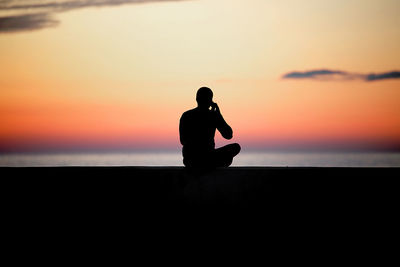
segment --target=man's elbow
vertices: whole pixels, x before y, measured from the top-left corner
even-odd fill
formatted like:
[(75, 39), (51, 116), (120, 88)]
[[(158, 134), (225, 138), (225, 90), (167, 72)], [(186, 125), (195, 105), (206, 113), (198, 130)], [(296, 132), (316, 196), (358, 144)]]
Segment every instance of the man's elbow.
[(218, 130), (219, 130), (221, 134), (224, 138), (229, 140), (233, 138), (233, 132), (232, 128), (227, 125), (227, 127), (222, 128), (218, 128)]
[(224, 137), (225, 139), (229, 140), (233, 138), (233, 134), (231, 131), (230, 133), (226, 133)]

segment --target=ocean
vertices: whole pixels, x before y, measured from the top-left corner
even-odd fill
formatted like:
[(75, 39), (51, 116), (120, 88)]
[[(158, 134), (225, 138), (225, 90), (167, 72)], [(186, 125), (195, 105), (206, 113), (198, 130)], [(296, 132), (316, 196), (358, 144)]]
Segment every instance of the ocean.
[[(67, 153), (13, 154), (0, 154), (0, 167), (28, 167), (32, 166), (36, 167), (45, 166), (183, 166), (181, 153), (178, 150), (173, 152), (143, 152), (121, 153)], [(400, 153), (372, 152), (277, 152), (260, 151), (256, 152), (241, 152), (234, 160), (232, 166), (269, 166), (276, 167), (280, 166), (297, 167), (400, 167)]]

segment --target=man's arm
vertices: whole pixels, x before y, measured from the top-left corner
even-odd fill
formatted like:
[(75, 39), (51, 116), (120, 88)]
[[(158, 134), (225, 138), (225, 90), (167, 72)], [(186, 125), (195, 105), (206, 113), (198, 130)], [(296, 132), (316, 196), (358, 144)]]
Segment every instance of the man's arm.
[(212, 109), (215, 113), (217, 118), (217, 128), (218, 130), (224, 138), (229, 140), (230, 139), (233, 137), (233, 132), (231, 127), (227, 124), (222, 115), (217, 104), (213, 102)]
[(185, 124), (185, 115), (183, 114), (180, 119), (179, 127), (180, 141), (182, 145), (185, 145), (187, 136)]

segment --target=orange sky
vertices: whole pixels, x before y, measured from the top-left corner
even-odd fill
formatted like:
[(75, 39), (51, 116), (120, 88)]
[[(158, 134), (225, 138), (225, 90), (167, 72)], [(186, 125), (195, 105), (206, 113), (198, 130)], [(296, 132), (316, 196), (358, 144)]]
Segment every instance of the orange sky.
[[(157, 2), (116, 6), (90, 7), (67, 10), (46, 11), (58, 22), (57, 26), (28, 31), (23, 29), (8, 33), (1, 19), (15, 11), (0, 11), (0, 151), (80, 148), (131, 149), (179, 148), (178, 124), (181, 113), (195, 106), (195, 93), (200, 86), (207, 86), (214, 90), (214, 101), (218, 103), (225, 118), (234, 130), (234, 141), (241, 143), (244, 148), (281, 147), (316, 144), (320, 146), (339, 143), (344, 147), (359, 144), (365, 148), (383, 145), (387, 148), (399, 148), (400, 140), (400, 79), (388, 79), (370, 82), (360, 79), (348, 80), (282, 79), (283, 75), (290, 72), (322, 69), (337, 70), (358, 74), (383, 73), (400, 69), (400, 3), (396, 0), (350, 0), (326, 1), (310, 0), (305, 4), (295, 0), (278, 1), (250, 0), (198, 0)], [(225, 144), (218, 136), (218, 144)]]

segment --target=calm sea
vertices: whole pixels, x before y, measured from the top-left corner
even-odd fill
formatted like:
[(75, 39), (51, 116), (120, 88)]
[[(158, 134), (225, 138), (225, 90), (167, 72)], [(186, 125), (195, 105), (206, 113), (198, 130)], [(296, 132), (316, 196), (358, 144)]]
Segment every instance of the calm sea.
[[(138, 153), (68, 153), (62, 154), (58, 153), (54, 154), (0, 154), (0, 166), (17, 166), (21, 167), (32, 166), (183, 166), (181, 152), (142, 152)], [(322, 167), (400, 167), (400, 153), (372, 153), (317, 152), (303, 153), (305, 152), (243, 152), (234, 159), (232, 166), (299, 166)]]

